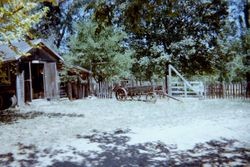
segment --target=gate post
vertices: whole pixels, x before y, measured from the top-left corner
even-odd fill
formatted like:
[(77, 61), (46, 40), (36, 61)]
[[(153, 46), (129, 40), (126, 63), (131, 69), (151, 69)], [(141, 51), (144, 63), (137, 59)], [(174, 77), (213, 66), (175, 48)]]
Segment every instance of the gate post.
[(167, 81), (168, 93), (171, 97), (172, 95), (172, 89), (171, 76), (172, 78), (171, 69), (171, 65), (169, 65), (168, 68), (168, 72)]
[(184, 91), (185, 99), (187, 96), (187, 86), (185, 82), (184, 83)]

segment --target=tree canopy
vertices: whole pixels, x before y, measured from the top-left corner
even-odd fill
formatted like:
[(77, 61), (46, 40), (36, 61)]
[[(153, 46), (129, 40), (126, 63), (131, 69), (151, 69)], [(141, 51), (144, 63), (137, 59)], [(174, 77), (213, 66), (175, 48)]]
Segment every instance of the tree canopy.
[(74, 29), (73, 25), (81, 19), (83, 19), (89, 13), (84, 12), (85, 6), (90, 1), (86, 0), (66, 0), (68, 1), (63, 0), (58, 2), (57, 5), (49, 1), (44, 1), (44, 2), (40, 4), (40, 8), (42, 8), (46, 7), (48, 10), (45, 17), (43, 17), (40, 21), (32, 30), (36, 35), (45, 38), (53, 37), (55, 46), (64, 50), (67, 45), (67, 43), (70, 39), (70, 35), (74, 33)]
[[(36, 24), (38, 23), (40, 19), (44, 16), (47, 10), (47, 8), (43, 8), (39, 10), (37, 10), (38, 5), (39, 7), (39, 2), (49, 1), (55, 5), (57, 1), (53, 0), (39, 0), (41, 1), (33, 0), (1, 0), (0, 3), (0, 44), (5, 43), (9, 43), (10, 45), (12, 41), (17, 40), (25, 40), (28, 38), (32, 38), (33, 34), (30, 33), (30, 29)], [(1, 81), (5, 76), (5, 74), (1, 69), (2, 55), (0, 53), (0, 77)]]
[[(31, 0), (3, 0), (0, 5), (1, 13), (0, 40), (7, 41), (16, 38), (18, 39), (35, 34), (41, 37), (54, 37), (54, 42), (57, 47), (64, 48), (65, 56), (66, 60), (70, 60), (74, 63), (90, 69), (94, 72), (94, 76), (98, 82), (107, 78), (126, 76), (130, 73), (138, 79), (145, 80), (150, 80), (165, 77), (167, 73), (167, 65), (172, 64), (180, 71), (190, 76), (199, 74), (200, 75), (217, 73), (223, 78), (232, 78), (225, 75), (231, 69), (233, 60), (241, 64), (240, 54), (243, 62), (248, 49), (246, 40), (247, 36), (240, 38), (234, 42), (228, 42), (228, 36), (232, 35), (236, 31), (229, 31), (230, 28), (234, 30), (234, 25), (224, 28), (234, 22), (228, 23), (228, 2), (224, 0), (158, 0), (154, 1), (142, 0), (126, 1), (116, 0), (112, 1), (108, 0), (97, 0), (93, 1), (81, 0), (58, 1), (55, 6), (55, 1), (47, 0), (40, 0), (38, 4)], [(18, 22), (21, 18), (28, 18), (23, 21)]]
[(102, 31), (98, 31), (98, 24), (95, 22), (90, 20), (82, 23), (77, 24), (77, 31), (76, 35), (72, 37), (69, 45), (70, 47), (70, 52), (65, 58), (73, 63), (84, 67), (89, 69), (93, 72), (93, 76), (98, 82), (106, 80), (118, 79), (122, 77), (128, 77), (130, 74), (130, 69), (132, 61), (131, 57), (134, 52), (127, 48), (126, 49), (124, 41), (127, 37), (125, 32), (120, 29), (109, 26), (105, 27)]
[(149, 80), (155, 75), (160, 76), (165, 75), (166, 64), (170, 63), (176, 66), (182, 72), (195, 74), (210, 73), (213, 71), (214, 65), (213, 49), (217, 46), (216, 40), (225, 22), (227, 15), (227, 5), (226, 1), (211, 0), (207, 1), (197, 0), (166, 0), (149, 1), (145, 0), (125, 1), (120, 1), (118, 0), (112, 3), (108, 1), (103, 1), (97, 5), (94, 5), (94, 19), (103, 23), (124, 26), (130, 38), (128, 42), (130, 46), (136, 51), (135, 58), (136, 59), (132, 69), (134, 74)]
[[(34, 24), (38, 23), (40, 19), (44, 16), (47, 10), (47, 8), (43, 8), (39, 10), (36, 10), (39, 4), (39, 1), (31, 0), (1, 0), (0, 5), (0, 41), (3, 42), (9, 42), (13, 40), (23, 40), (33, 35), (30, 32), (31, 27), (35, 25)], [(40, 2), (44, 1), (46, 0), (40, 0)], [(55, 2), (53, 1), (51, 0), (51, 2)]]

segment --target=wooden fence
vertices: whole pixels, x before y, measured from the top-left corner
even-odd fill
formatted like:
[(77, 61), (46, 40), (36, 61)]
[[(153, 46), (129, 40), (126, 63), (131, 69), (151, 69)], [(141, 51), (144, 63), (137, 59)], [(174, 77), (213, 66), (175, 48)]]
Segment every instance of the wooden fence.
[(94, 87), (94, 90), (93, 90), (96, 97), (101, 98), (112, 98), (113, 96), (113, 84), (110, 82), (99, 82), (101, 83), (96, 83)]
[(237, 99), (241, 99), (250, 98), (250, 81), (249, 83), (243, 82), (245, 83), (223, 83), (209, 84), (205, 85), (205, 97), (208, 98), (214, 99), (215, 98), (226, 98)]
[[(101, 98), (113, 98), (115, 93), (113, 89), (117, 86), (117, 84), (113, 84), (112, 82), (101, 82), (99, 83), (94, 83), (93, 89), (93, 93), (96, 97)], [(130, 86), (131, 87), (148, 86), (154, 84), (146, 81), (140, 81), (126, 80), (122, 80), (118, 85), (124, 87)], [(156, 90), (157, 88), (157, 93), (159, 92), (161, 93), (165, 86), (163, 86), (164, 82), (156, 82), (158, 83), (154, 83)]]
[[(205, 98), (212, 99), (218, 98), (235, 99), (244, 99), (249, 98), (250, 100), (250, 83), (243, 82), (241, 83), (224, 83), (208, 84), (204, 84), (204, 91), (201, 91)], [(114, 86), (112, 82), (102, 82), (98, 83), (95, 83), (95, 84), (93, 92), (96, 97), (101, 98), (113, 98), (114, 96), (114, 92), (113, 90)], [(129, 83), (121, 83), (128, 86), (136, 86), (149, 85), (152, 83), (148, 82), (133, 82)], [(163, 85), (164, 88), (164, 82), (160, 83), (153, 83), (156, 85)], [(194, 86), (192, 82), (189, 83), (193, 86)], [(164, 91), (165, 93), (165, 89), (163, 89)]]

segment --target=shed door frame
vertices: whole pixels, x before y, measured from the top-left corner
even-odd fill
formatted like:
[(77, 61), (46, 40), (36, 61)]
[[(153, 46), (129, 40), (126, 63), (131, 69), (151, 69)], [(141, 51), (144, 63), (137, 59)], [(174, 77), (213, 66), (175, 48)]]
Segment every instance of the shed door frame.
[(32, 75), (31, 66), (31, 62), (29, 61), (30, 62), (26, 62), (22, 63), (24, 64), (24, 84), (25, 98), (25, 102), (30, 101), (28, 102), (32, 101), (33, 97), (32, 86)]

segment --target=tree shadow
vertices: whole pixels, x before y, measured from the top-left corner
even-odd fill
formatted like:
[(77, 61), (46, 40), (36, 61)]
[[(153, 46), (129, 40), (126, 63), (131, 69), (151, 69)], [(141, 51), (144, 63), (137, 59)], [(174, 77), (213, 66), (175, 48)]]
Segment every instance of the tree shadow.
[[(76, 140), (88, 140), (89, 142), (98, 144), (100, 151), (89, 151), (87, 152), (74, 147), (70, 147), (66, 150), (57, 150), (46, 148), (43, 150), (38, 150), (35, 145), (24, 145), (18, 142), (19, 154), (23, 155), (27, 158), (19, 159), (11, 153), (0, 155), (0, 166), (11, 166), (12, 162), (17, 161), (22, 166), (40, 166), (39, 157), (50, 157), (52, 160), (52, 164), (48, 167), (83, 167), (87, 166), (108, 167), (115, 167), (122, 166), (127, 167), (134, 166), (132, 167), (143, 166), (167, 166), (188, 167), (209, 165), (210, 166), (245, 166), (250, 164), (250, 149), (238, 147), (236, 145), (237, 141), (228, 139), (214, 140), (204, 143), (199, 143), (193, 149), (182, 151), (178, 150), (176, 145), (168, 145), (160, 141), (135, 144), (129, 144), (130, 138), (128, 134), (132, 132), (127, 129), (124, 130), (118, 129), (112, 132), (100, 132), (95, 130), (89, 135), (76, 135)], [(66, 153), (73, 153), (61, 160), (57, 160), (56, 156)], [(72, 156), (76, 156), (81, 158), (81, 162), (76, 162), (72, 160)]]
[(220, 141), (214, 140), (208, 142), (203, 144), (198, 144), (192, 149), (184, 151), (178, 151), (177, 147), (173, 145), (167, 145), (159, 141), (155, 142), (150, 142), (133, 145), (127, 144), (130, 138), (124, 134), (129, 132), (129, 130), (121, 130), (120, 129), (111, 133), (94, 131), (93, 134), (86, 136), (77, 135), (78, 140), (82, 138), (87, 139), (92, 143), (98, 143), (101, 150), (100, 152), (94, 151), (89, 152), (85, 153), (78, 151), (74, 154), (80, 155), (83, 160), (81, 163), (75, 163), (68, 161), (61, 162), (59, 161), (55, 162), (51, 167), (58, 167), (67, 166), (71, 167), (94, 166), (108, 167), (129, 166), (176, 166), (178, 167), (211, 165), (214, 166), (245, 166), (246, 164), (250, 164), (250, 149), (235, 147), (234, 143), (238, 142), (236, 140), (222, 139)]
[(0, 125), (3, 124), (11, 124), (16, 123), (19, 121), (17, 120), (28, 119), (33, 119), (37, 117), (44, 116), (50, 118), (54, 118), (54, 117), (58, 118), (65, 117), (84, 117), (84, 115), (82, 114), (66, 113), (67, 114), (61, 113), (49, 113), (34, 111), (27, 112), (23, 113), (18, 110), (2, 110), (4, 111), (0, 111)]

